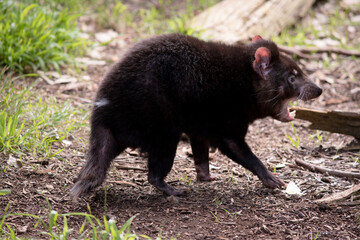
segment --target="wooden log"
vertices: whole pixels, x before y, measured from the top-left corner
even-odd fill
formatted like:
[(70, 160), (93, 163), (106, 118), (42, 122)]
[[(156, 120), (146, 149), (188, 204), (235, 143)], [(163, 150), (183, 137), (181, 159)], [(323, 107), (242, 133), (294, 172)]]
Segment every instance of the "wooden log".
[(298, 107), (291, 107), (291, 110), (296, 110), (296, 114), (295, 118), (304, 120), (309, 121), (312, 123), (308, 128), (327, 131), (335, 133), (339, 133), (348, 135), (353, 136), (358, 139), (360, 139), (360, 113), (351, 112), (335, 111), (331, 111), (317, 110), (308, 108)]
[(286, 27), (294, 23), (299, 17), (303, 17), (313, 4), (315, 0), (233, 0), (224, 0), (201, 13), (193, 18), (190, 23), (191, 27), (202, 32), (204, 38), (209, 38), (216, 41), (226, 42), (231, 44), (245, 41), (256, 35), (260, 35), (264, 38), (269, 38), (277, 34)]

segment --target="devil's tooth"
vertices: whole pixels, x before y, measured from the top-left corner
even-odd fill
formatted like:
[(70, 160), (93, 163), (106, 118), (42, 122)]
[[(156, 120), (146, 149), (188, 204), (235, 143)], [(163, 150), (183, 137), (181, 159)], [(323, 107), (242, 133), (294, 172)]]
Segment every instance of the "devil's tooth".
[(296, 110), (293, 111), (288, 114), (293, 118), (295, 118), (296, 114)]

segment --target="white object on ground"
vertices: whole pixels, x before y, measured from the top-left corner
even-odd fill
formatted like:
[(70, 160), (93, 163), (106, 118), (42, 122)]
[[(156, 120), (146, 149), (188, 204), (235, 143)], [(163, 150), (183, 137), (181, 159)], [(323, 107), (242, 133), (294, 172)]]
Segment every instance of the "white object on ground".
[(290, 181), (287, 185), (287, 187), (285, 191), (286, 193), (290, 195), (294, 195), (296, 194), (300, 195), (302, 194), (300, 188), (292, 181)]

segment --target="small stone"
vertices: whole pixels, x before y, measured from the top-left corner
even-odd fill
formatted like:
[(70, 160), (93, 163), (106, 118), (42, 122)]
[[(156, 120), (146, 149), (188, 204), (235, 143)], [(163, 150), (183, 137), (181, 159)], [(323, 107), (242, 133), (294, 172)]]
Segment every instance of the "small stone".
[(9, 155), (9, 157), (7, 161), (7, 164), (15, 167), (16, 168), (21, 168), (23, 165), (22, 161), (20, 159), (16, 158), (11, 155)]
[(102, 43), (108, 42), (112, 40), (118, 36), (118, 33), (112, 30), (108, 30), (106, 31), (95, 33), (95, 36), (96, 40)]
[(22, 233), (26, 233), (28, 229), (28, 225), (24, 225), (26, 226), (19, 227), (18, 230), (17, 228), (18, 232)]
[(322, 177), (321, 180), (322, 181), (326, 183), (331, 183), (331, 179), (330, 179), (326, 177)]
[(170, 203), (177, 204), (179, 203), (179, 199), (176, 197), (172, 195), (170, 196), (169, 196), (166, 198), (168, 202), (169, 201)]
[(271, 232), (267, 226), (265, 225), (264, 224), (261, 228), (262, 231), (266, 233), (271, 233)]
[(65, 139), (63, 140), (62, 141), (62, 142), (66, 148), (67, 147), (69, 146), (73, 143), (71, 141)]

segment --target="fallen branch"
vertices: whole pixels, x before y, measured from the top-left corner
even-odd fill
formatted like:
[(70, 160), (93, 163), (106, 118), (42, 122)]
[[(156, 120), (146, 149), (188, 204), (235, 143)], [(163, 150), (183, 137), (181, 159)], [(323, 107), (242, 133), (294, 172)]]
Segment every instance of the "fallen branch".
[(330, 175), (339, 177), (356, 178), (360, 178), (360, 173), (348, 172), (339, 170), (335, 170), (327, 168), (314, 165), (302, 160), (297, 160), (299, 159), (295, 160), (296, 164), (310, 170), (310, 171), (322, 173), (326, 173)]
[(342, 148), (342, 150), (347, 151), (356, 151), (360, 150), (360, 144), (356, 144), (358, 145), (349, 145)]
[(326, 111), (306, 108), (300, 107), (291, 107), (291, 110), (296, 110), (296, 114), (295, 118), (309, 121), (312, 123), (309, 127), (310, 129), (314, 129), (327, 131), (335, 133), (339, 133), (349, 135), (354, 137), (360, 139), (360, 113), (351, 112), (335, 111)]
[(360, 184), (358, 184), (346, 190), (341, 192), (335, 193), (327, 197), (322, 198), (314, 201), (317, 203), (327, 203), (343, 199), (347, 198), (347, 197), (356, 192), (360, 190)]
[(348, 50), (339, 48), (325, 47), (320, 48), (312, 47), (306, 47), (300, 46), (292, 47), (282, 46), (278, 46), (279, 50), (286, 53), (291, 54), (295, 54), (299, 56), (300, 57), (309, 59), (317, 57), (310, 55), (312, 53), (332, 53), (349, 56), (355, 56), (359, 57), (360, 56), (360, 52), (355, 50)]

